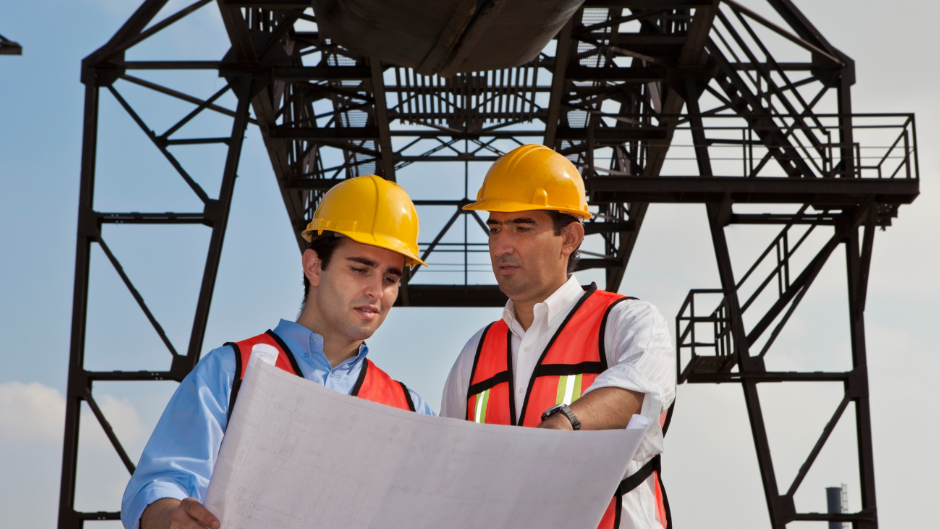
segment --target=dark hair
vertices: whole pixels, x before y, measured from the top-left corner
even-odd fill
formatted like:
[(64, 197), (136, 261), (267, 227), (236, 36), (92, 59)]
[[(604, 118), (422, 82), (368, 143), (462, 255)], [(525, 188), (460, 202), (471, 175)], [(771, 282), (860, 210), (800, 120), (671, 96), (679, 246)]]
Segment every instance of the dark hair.
[[(565, 227), (575, 222), (580, 222), (579, 218), (569, 214), (553, 210), (548, 210), (547, 212), (551, 218), (553, 223), (553, 231), (556, 236), (560, 236)], [(580, 256), (579, 252), (580, 244), (569, 256), (567, 266), (567, 273), (571, 274), (575, 271), (580, 260)]]
[[(320, 235), (314, 235), (313, 239), (307, 243), (306, 249), (315, 251), (321, 261), (321, 269), (326, 269), (335, 250), (342, 241), (342, 237), (336, 236), (335, 232), (325, 231)], [(305, 274), (303, 278), (304, 290), (304, 295), (301, 307), (302, 311), (304, 307), (309, 293), (310, 284)]]

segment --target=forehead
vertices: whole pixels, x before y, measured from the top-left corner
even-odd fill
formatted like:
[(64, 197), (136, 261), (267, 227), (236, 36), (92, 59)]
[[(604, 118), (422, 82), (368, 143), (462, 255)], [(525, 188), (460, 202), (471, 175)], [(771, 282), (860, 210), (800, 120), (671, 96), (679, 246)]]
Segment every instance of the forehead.
[(488, 221), (494, 221), (500, 223), (511, 223), (515, 221), (519, 221), (523, 219), (535, 221), (536, 224), (552, 223), (551, 218), (547, 212), (540, 210), (528, 210), (530, 211), (512, 212), (489, 212), (489, 216)]
[(336, 250), (336, 254), (344, 258), (349, 257), (363, 257), (374, 261), (378, 263), (380, 268), (385, 268), (390, 267), (403, 269), (405, 260), (404, 256), (396, 252), (375, 246), (357, 242), (347, 237), (342, 237), (342, 241), (338, 246)]

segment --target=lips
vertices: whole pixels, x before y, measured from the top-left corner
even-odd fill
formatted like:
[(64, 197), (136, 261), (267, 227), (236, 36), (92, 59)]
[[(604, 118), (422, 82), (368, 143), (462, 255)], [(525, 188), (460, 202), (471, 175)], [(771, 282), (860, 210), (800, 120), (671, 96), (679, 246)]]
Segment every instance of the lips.
[(373, 320), (378, 316), (379, 312), (378, 308), (374, 306), (368, 305), (364, 305), (362, 306), (358, 306), (354, 308), (360, 316), (367, 320)]
[(503, 276), (507, 276), (512, 274), (521, 267), (522, 262), (513, 262), (516, 260), (509, 256), (501, 256), (497, 261), (496, 265), (499, 275)]

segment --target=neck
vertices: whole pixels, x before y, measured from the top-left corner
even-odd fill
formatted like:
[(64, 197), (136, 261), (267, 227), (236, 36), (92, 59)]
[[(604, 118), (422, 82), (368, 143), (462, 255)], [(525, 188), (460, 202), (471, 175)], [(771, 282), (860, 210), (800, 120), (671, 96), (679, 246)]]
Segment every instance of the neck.
[(315, 304), (307, 303), (295, 322), (309, 329), (323, 338), (323, 352), (331, 366), (334, 368), (343, 362), (358, 355), (363, 340), (353, 340), (342, 334), (334, 331), (321, 316)]
[(515, 315), (516, 319), (526, 332), (534, 321), (534, 306), (543, 302), (566, 283), (568, 279), (566, 275), (549, 284), (534, 294), (521, 299), (512, 298)]

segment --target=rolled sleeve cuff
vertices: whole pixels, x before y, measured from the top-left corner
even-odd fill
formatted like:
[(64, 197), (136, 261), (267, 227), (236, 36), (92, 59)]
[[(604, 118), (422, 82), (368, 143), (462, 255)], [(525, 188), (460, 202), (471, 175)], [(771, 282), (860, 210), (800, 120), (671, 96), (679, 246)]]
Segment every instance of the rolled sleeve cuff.
[(138, 493), (131, 502), (122, 509), (121, 516), (125, 529), (139, 529), (140, 521), (142, 515), (147, 506), (160, 499), (169, 498), (178, 500), (182, 500), (190, 496), (184, 489), (176, 483), (155, 481), (149, 484), (140, 491)]
[(663, 452), (663, 438), (662, 429), (659, 421), (662, 410), (661, 388), (649, 381), (635, 366), (629, 364), (620, 364), (612, 367), (601, 373), (593, 383), (584, 393), (607, 387), (614, 387), (645, 394), (640, 414), (650, 421), (650, 425), (639, 448), (634, 456), (634, 461), (643, 462)]

